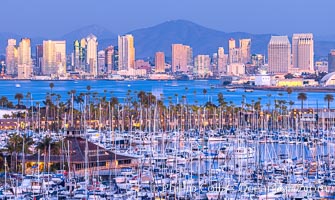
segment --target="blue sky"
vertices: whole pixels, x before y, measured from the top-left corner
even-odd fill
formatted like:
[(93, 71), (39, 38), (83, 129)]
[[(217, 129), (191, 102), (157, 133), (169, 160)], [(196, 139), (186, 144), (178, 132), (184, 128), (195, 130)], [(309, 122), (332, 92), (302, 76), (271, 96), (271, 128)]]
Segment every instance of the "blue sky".
[(317, 35), (335, 35), (334, 16), (335, 0), (329, 0), (220, 0), (113, 0), (1, 0), (0, 5), (0, 32), (13, 32), (21, 35), (50, 37), (59, 36), (78, 28), (88, 25), (95, 24), (103, 26), (117, 34), (121, 34), (138, 28), (142, 28), (152, 26), (168, 20), (182, 19), (189, 20), (204, 26), (228, 32), (235, 31), (241, 31), (255, 33), (264, 33), (291, 34), (295, 32), (312, 32)]

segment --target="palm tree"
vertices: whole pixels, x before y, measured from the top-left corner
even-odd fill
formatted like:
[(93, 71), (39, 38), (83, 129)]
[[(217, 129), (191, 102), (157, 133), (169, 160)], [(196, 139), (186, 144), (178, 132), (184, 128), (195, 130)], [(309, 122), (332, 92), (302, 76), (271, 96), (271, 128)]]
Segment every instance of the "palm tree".
[(303, 109), (303, 105), (304, 101), (308, 100), (307, 99), (307, 97), (306, 93), (299, 93), (297, 98), (299, 98), (297, 99), (301, 101), (301, 112)]
[(286, 90), (286, 92), (288, 93), (289, 97), (293, 91), (294, 90), (290, 87), (289, 86)]
[(327, 101), (328, 107), (328, 111), (330, 108), (330, 102), (333, 102), (334, 100), (334, 96), (331, 94), (326, 94), (324, 98), (324, 101)]
[[(58, 142), (54, 142), (52, 138), (50, 136), (46, 136), (39, 142), (38, 143), (36, 148), (42, 151), (43, 151), (44, 159), (44, 172), (45, 170), (47, 165), (46, 164), (46, 157), (50, 154), (48, 153), (57, 154), (58, 154), (60, 149), (60, 146)], [(50, 152), (49, 151), (50, 148)]]
[(20, 103), (21, 101), (24, 97), (22, 93), (16, 93), (14, 97), (16, 100), (17, 98), (18, 104), (17, 103), (18, 107), (20, 107)]
[(52, 81), (50, 84), (49, 82), (50, 92), (52, 95), (52, 91), (54, 87), (54, 83)]

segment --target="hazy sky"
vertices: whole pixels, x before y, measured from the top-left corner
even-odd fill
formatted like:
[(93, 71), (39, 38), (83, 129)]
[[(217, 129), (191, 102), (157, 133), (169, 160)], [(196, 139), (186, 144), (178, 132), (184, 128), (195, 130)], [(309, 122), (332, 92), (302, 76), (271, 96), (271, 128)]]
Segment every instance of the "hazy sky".
[(168, 20), (181, 19), (189, 20), (204, 26), (228, 32), (235, 31), (241, 31), (255, 33), (267, 33), (290, 34), (294, 32), (312, 32), (317, 35), (330, 35), (335, 34), (334, 16), (335, 0), (90, 0), (89, 0), (0, 0), (0, 32), (13, 32), (21, 35), (50, 37), (59, 36), (86, 25), (97, 24), (105, 27), (117, 34), (121, 34), (138, 28), (142, 28), (152, 26)]

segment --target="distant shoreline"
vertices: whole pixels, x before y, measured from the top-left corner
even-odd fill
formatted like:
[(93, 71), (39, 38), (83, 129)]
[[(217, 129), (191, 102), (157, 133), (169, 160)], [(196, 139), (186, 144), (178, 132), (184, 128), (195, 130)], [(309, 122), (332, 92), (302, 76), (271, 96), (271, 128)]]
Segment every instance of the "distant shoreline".
[[(289, 87), (295, 92), (335, 92), (335, 87)], [(286, 92), (286, 91), (288, 87), (267, 87), (251, 86), (247, 86), (235, 85), (237, 86), (232, 86), (236, 88), (259, 90), (277, 91), (282, 91)]]

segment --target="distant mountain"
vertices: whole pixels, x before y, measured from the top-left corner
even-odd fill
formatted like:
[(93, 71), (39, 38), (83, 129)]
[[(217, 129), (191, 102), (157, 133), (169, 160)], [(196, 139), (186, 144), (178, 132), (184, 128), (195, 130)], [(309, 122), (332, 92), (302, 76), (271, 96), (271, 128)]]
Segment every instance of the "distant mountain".
[[(267, 45), (272, 35), (277, 35), (275, 34), (254, 34), (242, 32), (234, 32), (230, 33), (207, 28), (189, 21), (181, 20), (172, 20), (148, 28), (138, 29), (127, 33), (134, 35), (136, 52), (136, 57), (141, 58), (154, 57), (155, 52), (160, 51), (164, 51), (167, 57), (171, 57), (171, 44), (176, 43), (182, 43), (186, 45), (190, 45), (193, 49), (193, 54), (212, 54), (217, 52), (218, 47), (223, 46), (227, 52), (229, 39), (234, 38), (238, 44), (238, 39), (247, 38), (251, 38), (252, 42), (251, 52), (254, 53), (267, 54)], [(110, 45), (117, 45), (117, 34), (114, 33), (106, 28), (96, 25), (91, 25), (75, 30), (57, 38), (67, 40), (67, 53), (70, 53), (73, 49), (73, 42), (74, 40), (83, 38), (92, 33), (98, 37), (99, 49), (103, 49)], [(315, 37), (315, 58), (326, 57), (330, 49), (335, 49), (335, 41), (329, 39), (332, 37)], [(14, 38), (19, 40), (22, 36), (11, 33), (0, 33), (0, 54), (5, 52), (8, 38)], [(44, 38), (32, 38), (32, 45), (41, 44)]]
[(181, 43), (193, 47), (193, 55), (202, 54), (211, 54), (217, 52), (218, 47), (223, 46), (227, 51), (228, 44), (228, 40), (233, 37), (238, 43), (238, 39), (245, 38), (252, 38), (252, 52), (265, 54), (267, 50), (267, 44), (269, 41), (271, 36), (270, 34), (258, 35), (240, 32), (227, 33), (204, 27), (188, 21), (182, 20), (175, 20), (173, 21), (169, 21), (149, 28), (139, 29), (128, 33), (135, 35), (134, 36), (135, 40), (136, 56), (141, 57), (153, 56), (156, 51), (164, 51), (168, 57), (171, 56), (171, 44), (176, 43)]

